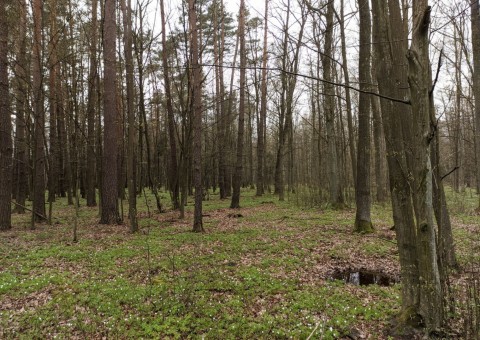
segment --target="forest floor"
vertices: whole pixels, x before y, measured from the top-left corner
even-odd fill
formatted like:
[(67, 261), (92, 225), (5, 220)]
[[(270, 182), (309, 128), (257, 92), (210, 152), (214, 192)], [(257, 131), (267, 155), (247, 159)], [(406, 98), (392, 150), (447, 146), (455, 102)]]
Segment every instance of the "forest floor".
[[(221, 201), (213, 194), (204, 204), (204, 234), (191, 233), (193, 204), (188, 205), (186, 219), (180, 220), (177, 212), (149, 213), (144, 199), (139, 199), (139, 222), (141, 231), (135, 234), (128, 233), (128, 224), (111, 226), (99, 225), (98, 208), (86, 208), (82, 199), (78, 221), (79, 242), (72, 243), (75, 209), (60, 198), (54, 205), (54, 225), (38, 225), (34, 231), (28, 229), (30, 215), (14, 215), (14, 229), (0, 234), (0, 338), (144, 338), (269, 339), (284, 338), (305, 339), (362, 338), (379, 339), (388, 338), (392, 317), (400, 310), (400, 294), (398, 254), (389, 206), (374, 205), (372, 215), (376, 233), (368, 235), (352, 234), (355, 210), (351, 208), (335, 211), (325, 208), (298, 207), (295, 199), (281, 203), (273, 196), (255, 197), (253, 191), (243, 191), (241, 202), (242, 208), (237, 210), (228, 209), (230, 201)], [(462, 269), (450, 275), (450, 299), (456, 307), (449, 312), (449, 333), (462, 338), (465, 327), (473, 321), (464, 295), (480, 262), (480, 217), (475, 213), (476, 197), (473, 193), (449, 194), (458, 256)], [(378, 284), (360, 285), (346, 282), (358, 271), (382, 274)], [(148, 196), (149, 207), (155, 206), (152, 197)]]

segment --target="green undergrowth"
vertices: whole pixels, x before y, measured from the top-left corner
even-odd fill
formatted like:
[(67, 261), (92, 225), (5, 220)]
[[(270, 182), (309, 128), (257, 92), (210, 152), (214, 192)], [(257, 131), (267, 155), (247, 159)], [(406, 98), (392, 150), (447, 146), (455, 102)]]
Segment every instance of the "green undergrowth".
[[(300, 207), (293, 201), (280, 202), (272, 194), (257, 198), (252, 191), (244, 190), (242, 194), (241, 209), (231, 211), (228, 200), (221, 201), (212, 192), (204, 203), (204, 224), (206, 234), (191, 233), (192, 198), (186, 208), (187, 217), (180, 221), (176, 212), (158, 213), (152, 210), (155, 205), (152, 195), (147, 196), (150, 215), (144, 198), (138, 198), (140, 232), (133, 234), (128, 233), (128, 219), (124, 225), (106, 226), (98, 225), (98, 209), (86, 207), (81, 199), (78, 244), (71, 241), (75, 210), (62, 199), (55, 203), (53, 211), (58, 220), (52, 226), (40, 225), (33, 231), (27, 229), (29, 216), (14, 215), (14, 230), (0, 234), (0, 338), (172, 338), (241, 339), (303, 338), (332, 339), (353, 334), (363, 334), (372, 338), (384, 338), (390, 318), (400, 309), (400, 284), (384, 287), (376, 285), (356, 286), (332, 279), (332, 271), (356, 268), (374, 269), (398, 276), (398, 255), (388, 206), (374, 205), (371, 216), (377, 232), (371, 235), (353, 234), (354, 209), (334, 211), (324, 207), (310, 208)], [(456, 237), (467, 238), (469, 230), (455, 229)], [(124, 212), (129, 211), (124, 201)]]

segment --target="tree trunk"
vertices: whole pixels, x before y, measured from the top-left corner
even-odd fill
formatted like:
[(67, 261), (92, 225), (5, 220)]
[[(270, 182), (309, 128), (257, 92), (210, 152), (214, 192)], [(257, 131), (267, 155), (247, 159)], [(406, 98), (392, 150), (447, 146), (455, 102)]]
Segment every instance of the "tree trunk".
[[(358, 141), (357, 176), (355, 190), (356, 207), (355, 232), (366, 233), (373, 232), (374, 230), (371, 220), (370, 165), (370, 149), (371, 145), (370, 126), (370, 95), (363, 92), (359, 93), (359, 107), (358, 118), (359, 122), (358, 131)], [(371, 88), (371, 25), (369, 0), (358, 0), (360, 16), (360, 29), (359, 74), (360, 90), (370, 92)]]
[(192, 83), (191, 84), (192, 88), (191, 103), (192, 103), (194, 132), (193, 145), (193, 151), (194, 157), (193, 161), (195, 194), (195, 204), (193, 230), (195, 232), (203, 232), (202, 205), (203, 192), (202, 181), (202, 118), (201, 67), (199, 64), (198, 27), (197, 23), (196, 0), (188, 0), (188, 12), (190, 32), (191, 62)]
[[(398, 329), (402, 330), (408, 326), (419, 326), (419, 321), (417, 308), (419, 299), (418, 288), (419, 284), (416, 239), (416, 234), (410, 188), (408, 181), (407, 159), (405, 147), (404, 132), (407, 129), (402, 126), (410, 119), (410, 108), (404, 104), (397, 103), (381, 98), (381, 109), (385, 135), (393, 214), (401, 268), (402, 288), (402, 310), (398, 319)], [(402, 43), (404, 38), (402, 32), (396, 29), (401, 23), (400, 8), (397, 0), (389, 0), (387, 4), (384, 0), (372, 0), (373, 26), (373, 45), (375, 49), (376, 58), (384, 61), (377, 65), (377, 78), (380, 95), (403, 99), (406, 97), (405, 58), (406, 52)], [(384, 44), (387, 40), (391, 44)]]
[(27, 6), (25, 0), (18, 1), (19, 17), (18, 35), (15, 46), (16, 53), (15, 74), (16, 120), (15, 132), (16, 132), (15, 148), (16, 180), (16, 189), (15, 196), (17, 205), (15, 207), (14, 211), (18, 213), (25, 213), (24, 207), (28, 190), (28, 174), (27, 167), (28, 161), (26, 137), (26, 115), (27, 93), (27, 62), (26, 58)]
[(265, 156), (265, 148), (264, 131), (265, 127), (264, 122), (266, 120), (267, 102), (267, 74), (268, 52), (268, 6), (269, 0), (265, 0), (264, 25), (264, 35), (262, 59), (261, 99), (260, 114), (257, 123), (257, 172), (256, 195), (261, 197), (264, 193), (265, 182), (264, 177), (264, 169), (263, 165)]
[(133, 45), (132, 35), (131, 4), (131, 0), (122, 0), (121, 7), (122, 5), (124, 33), (124, 47), (126, 72), (127, 100), (128, 139), (127, 152), (127, 175), (128, 195), (129, 209), (130, 231), (133, 233), (138, 231), (136, 199), (136, 175), (135, 166), (136, 162), (135, 151), (136, 129), (135, 124), (134, 99), (134, 71), (132, 45)]
[(408, 53), (408, 75), (414, 120), (412, 129), (414, 137), (412, 147), (414, 161), (412, 165), (413, 182), (412, 188), (417, 228), (417, 240), (419, 272), (420, 296), (419, 312), (422, 316), (428, 331), (438, 331), (443, 323), (443, 302), (436, 248), (436, 239), (434, 223), (432, 176), (432, 170), (430, 152), (430, 143), (435, 132), (431, 131), (430, 108), (430, 87), (431, 71), (428, 51), (429, 41), (430, 7), (427, 0), (418, 0), (414, 2), (413, 13), (413, 31), (411, 47)]
[(474, 117), (475, 123), (475, 136), (476, 168), (477, 194), (479, 195), (479, 203), (478, 208), (480, 211), (480, 5), (479, 0), (473, 0), (471, 3), (471, 22), (472, 38), (473, 62), (474, 66), (473, 79), (473, 91), (475, 102), (475, 113)]
[(166, 22), (164, 10), (164, 1), (160, 0), (160, 6), (162, 26), (162, 47), (163, 51), (162, 56), (163, 73), (164, 77), (164, 83), (166, 102), (166, 107), (168, 119), (168, 130), (170, 146), (170, 156), (169, 179), (172, 196), (173, 209), (176, 210), (179, 208), (179, 188), (178, 175), (177, 152), (175, 126), (174, 114), (173, 110), (171, 89), (168, 63), (168, 59), (166, 37)]
[[(341, 11), (339, 23), (340, 25), (341, 42), (342, 50), (342, 66), (344, 78), (345, 86), (345, 96), (347, 117), (348, 137), (348, 143), (349, 147), (352, 170), (353, 179), (354, 185), (356, 188), (357, 172), (357, 163), (355, 151), (355, 143), (353, 123), (352, 112), (352, 108), (350, 90), (348, 87), (350, 84), (348, 66), (348, 60), (346, 48), (345, 26), (344, 5), (344, 1), (342, 0), (341, 3)], [(360, 14), (362, 12), (360, 6)]]
[(329, 188), (330, 204), (334, 209), (343, 208), (344, 203), (342, 193), (340, 189), (340, 184), (338, 164), (338, 159), (336, 143), (337, 139), (335, 129), (335, 102), (334, 104), (335, 93), (334, 86), (328, 82), (332, 82), (333, 32), (334, 27), (333, 24), (334, 4), (332, 0), (327, 6), (326, 19), (325, 44), (324, 51), (322, 56), (323, 78), (325, 79), (324, 88), (325, 97), (324, 98), (324, 109), (326, 120), (326, 129), (328, 148), (328, 168)]
[(239, 105), (238, 128), (236, 162), (235, 171), (233, 179), (233, 190), (230, 208), (240, 208), (240, 193), (243, 171), (243, 160), (244, 138), (244, 127), (245, 105), (246, 65), (245, 33), (245, 5), (244, 0), (241, 0), (240, 4), (239, 23), (239, 27), (238, 31), (240, 42), (240, 72)]
[(42, 0), (33, 0), (33, 7), (34, 28), (33, 37), (32, 70), (33, 107), (35, 120), (34, 129), (34, 185), (33, 210), (34, 220), (39, 221), (45, 220), (46, 213), (45, 206), (45, 139), (45, 123), (44, 100), (42, 84), (42, 20), (43, 4)]
[(12, 183), (12, 142), (11, 135), (12, 131), (11, 118), (11, 113), (9, 99), (8, 61), (8, 19), (6, 1), (4, 1), (0, 7), (0, 230), (6, 230), (11, 228), (11, 205)]
[(116, 74), (116, 17), (115, 12), (116, 0), (105, 0), (104, 35), (103, 41), (104, 49), (104, 146), (102, 170), (103, 171), (102, 186), (102, 193), (101, 224), (116, 224), (119, 220), (119, 216), (117, 203), (118, 195), (117, 143), (118, 139), (117, 132), (117, 117)]
[(97, 12), (98, 0), (92, 0), (92, 24), (90, 34), (90, 61), (88, 81), (87, 121), (87, 167), (86, 190), (87, 206), (91, 207), (96, 206), (96, 195), (95, 184), (96, 180), (95, 173), (95, 122), (97, 102), (97, 91), (96, 86), (98, 65), (97, 64), (97, 33), (98, 29)]

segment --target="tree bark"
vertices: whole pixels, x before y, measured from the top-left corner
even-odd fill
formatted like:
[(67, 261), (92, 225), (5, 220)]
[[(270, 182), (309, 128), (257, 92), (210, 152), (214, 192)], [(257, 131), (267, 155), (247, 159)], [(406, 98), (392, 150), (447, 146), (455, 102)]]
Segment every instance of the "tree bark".
[(325, 97), (324, 98), (324, 109), (326, 120), (326, 134), (328, 146), (328, 159), (329, 196), (331, 206), (335, 209), (343, 208), (344, 203), (342, 191), (340, 189), (340, 184), (338, 164), (338, 158), (336, 142), (337, 138), (335, 130), (335, 102), (334, 104), (335, 93), (334, 86), (330, 83), (332, 78), (333, 28), (334, 1), (330, 1), (327, 6), (325, 40), (324, 51), (322, 56), (323, 78), (325, 79), (324, 88)]
[(245, 105), (246, 65), (245, 33), (245, 4), (244, 0), (240, 0), (239, 27), (238, 31), (240, 42), (240, 69), (239, 110), (238, 121), (237, 144), (236, 162), (235, 171), (233, 179), (233, 190), (230, 208), (240, 208), (240, 193), (243, 171), (243, 160), (244, 138), (244, 127)]
[(46, 215), (45, 204), (45, 137), (45, 123), (44, 98), (42, 84), (42, 24), (43, 0), (33, 0), (33, 7), (34, 28), (33, 37), (32, 70), (33, 107), (35, 120), (34, 129), (34, 180), (33, 215), (35, 221), (42, 221)]
[(474, 66), (473, 79), (473, 91), (475, 102), (475, 112), (474, 116), (475, 126), (475, 132), (474, 136), (476, 157), (476, 170), (477, 192), (479, 199), (478, 209), (480, 210), (480, 5), (479, 0), (473, 0), (471, 3), (471, 21), (472, 39), (473, 61)]
[(116, 71), (116, 17), (115, 12), (116, 0), (105, 0), (104, 29), (104, 36), (103, 40), (104, 50), (104, 146), (102, 170), (103, 171), (102, 186), (101, 217), (100, 224), (114, 224), (119, 222), (119, 216), (117, 203), (118, 195), (118, 180), (117, 157), (118, 154), (117, 145), (118, 138), (117, 133), (117, 120)]
[[(366, 233), (373, 232), (374, 230), (371, 220), (370, 163), (370, 150), (371, 146), (370, 125), (370, 95), (361, 92), (359, 96), (359, 105), (358, 118), (359, 122), (358, 129), (358, 143), (357, 149), (358, 155), (356, 172), (357, 176), (355, 189), (356, 207), (355, 232)], [(371, 91), (371, 25), (369, 0), (358, 0), (359, 11), (360, 15), (360, 30), (359, 71), (359, 79), (361, 91)]]
[(197, 17), (196, 0), (188, 0), (188, 11), (190, 34), (191, 62), (192, 84), (192, 94), (191, 99), (193, 114), (194, 135), (193, 142), (193, 151), (194, 157), (193, 161), (195, 196), (194, 218), (193, 229), (194, 232), (204, 232), (202, 214), (202, 201), (203, 197), (202, 176), (202, 123), (201, 78), (201, 67), (199, 64), (198, 30)]
[(15, 74), (16, 120), (15, 133), (16, 131), (15, 148), (15, 158), (16, 190), (15, 195), (16, 203), (14, 211), (17, 213), (25, 213), (25, 203), (28, 190), (28, 174), (27, 167), (28, 161), (26, 137), (26, 115), (27, 93), (27, 67), (26, 52), (27, 12), (27, 5), (25, 0), (18, 0), (19, 17), (18, 34), (15, 46), (16, 53)]
[[(402, 310), (398, 318), (398, 329), (402, 330), (408, 326), (418, 326), (419, 322), (417, 309), (419, 298), (418, 290), (419, 282), (415, 223), (413, 217), (413, 209), (410, 188), (408, 181), (407, 158), (404, 134), (406, 129), (403, 125), (410, 119), (411, 113), (410, 108), (404, 104), (395, 103), (385, 99), (381, 99), (381, 109), (385, 135), (393, 214), (401, 268), (402, 288)], [(397, 29), (401, 23), (400, 8), (397, 0), (372, 0), (373, 26), (373, 44), (377, 58), (384, 62), (377, 64), (377, 74), (378, 86), (380, 94), (394, 98), (406, 98), (406, 92), (405, 47), (403, 43), (403, 33)]]
[(417, 238), (419, 277), (419, 291), (420, 295), (419, 312), (422, 316), (428, 331), (438, 331), (443, 323), (443, 307), (442, 290), (440, 279), (439, 264), (437, 260), (436, 239), (434, 223), (432, 176), (432, 171), (430, 151), (430, 144), (435, 132), (431, 130), (432, 126), (430, 118), (430, 100), (429, 96), (431, 72), (428, 50), (429, 42), (430, 7), (427, 0), (416, 0), (413, 7), (413, 28), (412, 41), (408, 54), (408, 78), (414, 119), (412, 129), (414, 137), (412, 147), (414, 161), (412, 165), (413, 183), (412, 187), (414, 207), (417, 226)]
[(164, 1), (160, 0), (160, 6), (162, 26), (162, 59), (166, 105), (168, 120), (168, 129), (170, 148), (170, 158), (169, 175), (169, 179), (172, 196), (173, 209), (176, 210), (179, 208), (179, 190), (178, 173), (177, 150), (176, 141), (175, 124), (173, 108), (168, 62), (168, 55), (166, 39), (166, 23), (164, 7)]
[(268, 6), (269, 0), (265, 0), (264, 25), (264, 29), (262, 61), (261, 94), (260, 114), (257, 123), (257, 170), (256, 193), (257, 196), (262, 196), (264, 193), (265, 182), (264, 177), (264, 167), (265, 147), (264, 132), (265, 128), (264, 121), (266, 120), (267, 102), (267, 74), (268, 52)]
[(98, 0), (92, 0), (92, 24), (90, 34), (90, 61), (88, 81), (87, 121), (87, 177), (86, 190), (87, 206), (91, 207), (96, 206), (96, 193), (95, 184), (96, 180), (95, 171), (95, 165), (96, 161), (95, 156), (95, 122), (97, 102), (97, 94), (96, 83), (98, 75), (97, 49), (98, 29), (97, 12)]
[(132, 47), (133, 43), (132, 36), (132, 25), (131, 0), (121, 0), (123, 15), (124, 37), (124, 48), (126, 73), (127, 99), (128, 140), (127, 151), (127, 177), (128, 195), (129, 209), (130, 231), (133, 233), (138, 231), (137, 213), (136, 200), (136, 165), (135, 149), (136, 131), (135, 123), (134, 96), (134, 75), (133, 54)]
[(7, 1), (4, 1), (0, 7), (0, 230), (6, 230), (11, 228), (11, 207), (12, 185), (12, 145), (11, 132), (12, 134), (11, 115), (9, 96), (8, 63), (8, 28)]

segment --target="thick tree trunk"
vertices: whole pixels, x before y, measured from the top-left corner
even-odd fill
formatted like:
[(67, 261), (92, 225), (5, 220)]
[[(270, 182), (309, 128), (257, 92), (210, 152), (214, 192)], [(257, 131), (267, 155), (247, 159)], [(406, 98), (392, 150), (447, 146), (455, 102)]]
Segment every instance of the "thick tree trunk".
[(0, 230), (6, 230), (11, 228), (11, 207), (12, 185), (12, 142), (11, 135), (12, 131), (11, 118), (11, 113), (9, 99), (8, 61), (8, 22), (6, 0), (0, 6)]
[[(408, 326), (419, 326), (418, 309), (419, 295), (418, 290), (419, 282), (415, 223), (413, 217), (413, 210), (410, 187), (408, 180), (407, 157), (405, 148), (404, 125), (410, 118), (410, 109), (407, 105), (381, 99), (381, 109), (385, 135), (393, 215), (400, 259), (402, 284), (402, 310), (398, 319), (399, 324), (397, 329), (401, 330)], [(391, 0), (387, 3), (383, 0), (372, 0), (373, 26), (373, 44), (377, 58), (384, 61), (377, 65), (377, 77), (380, 94), (394, 98), (404, 99), (406, 95), (405, 60), (406, 51), (402, 42), (404, 38), (401, 31), (394, 29), (401, 24), (400, 10), (398, 0)], [(384, 44), (387, 40), (391, 44)]]
[[(355, 191), (356, 207), (355, 232), (366, 233), (374, 231), (371, 220), (370, 165), (370, 150), (371, 146), (370, 125), (370, 96), (362, 91), (359, 96), (359, 110), (358, 115), (359, 119), (358, 134), (358, 142), (357, 175)], [(359, 74), (360, 90), (370, 92), (371, 88), (371, 25), (369, 0), (358, 0), (360, 16), (360, 36), (359, 65)]]
[(117, 133), (117, 120), (116, 71), (116, 17), (115, 12), (116, 0), (105, 0), (104, 35), (103, 41), (104, 51), (104, 146), (102, 170), (103, 172), (102, 185), (101, 218), (100, 223), (105, 224), (114, 224), (119, 222), (119, 216), (117, 203), (118, 195), (118, 180), (117, 157), (118, 153), (117, 146), (118, 138)]
[(412, 128), (414, 137), (412, 147), (414, 162), (412, 163), (413, 177), (412, 189), (417, 227), (417, 240), (419, 272), (420, 296), (419, 312), (422, 316), (428, 330), (433, 331), (439, 330), (443, 323), (443, 305), (442, 290), (440, 279), (439, 264), (437, 260), (436, 241), (434, 222), (432, 178), (432, 170), (430, 152), (430, 143), (435, 132), (431, 131), (430, 108), (430, 87), (431, 71), (428, 51), (429, 41), (430, 7), (427, 0), (418, 0), (414, 2), (413, 13), (413, 31), (411, 47), (408, 53), (408, 75), (414, 120)]

